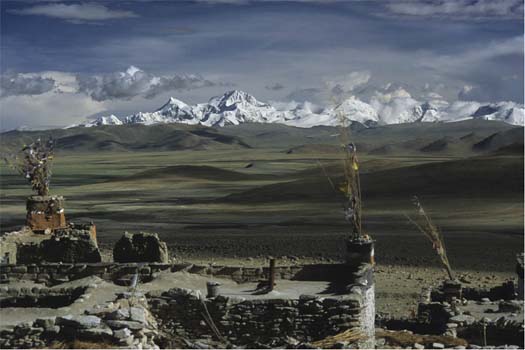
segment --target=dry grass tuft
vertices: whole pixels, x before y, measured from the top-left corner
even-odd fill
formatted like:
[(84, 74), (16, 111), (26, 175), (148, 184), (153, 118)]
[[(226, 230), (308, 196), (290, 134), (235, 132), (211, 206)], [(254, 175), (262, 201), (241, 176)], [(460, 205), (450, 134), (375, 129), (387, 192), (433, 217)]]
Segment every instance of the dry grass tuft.
[(118, 346), (110, 342), (106, 341), (97, 341), (99, 342), (91, 341), (83, 341), (75, 339), (71, 341), (56, 341), (50, 344), (49, 348), (52, 349), (106, 349), (117, 348)]
[(447, 255), (445, 247), (443, 238), (441, 233), (431, 220), (431, 219), (427, 214), (419, 200), (415, 195), (413, 198), (413, 202), (417, 209), (418, 219), (412, 219), (410, 216), (406, 215), (409, 221), (413, 223), (431, 242), (434, 250), (435, 250), (447, 272), (450, 279), (453, 280), (454, 278), (453, 274)]
[(310, 343), (317, 348), (326, 349), (333, 348), (334, 345), (339, 342), (346, 342), (350, 344), (358, 341), (366, 337), (357, 329), (353, 328), (354, 329), (349, 329), (341, 333), (331, 336), (329, 336), (321, 340)]
[(433, 335), (420, 335), (411, 333), (404, 331), (376, 331), (376, 338), (384, 338), (387, 344), (393, 346), (408, 347), (412, 347), (416, 343), (422, 344), (427, 346), (433, 343), (439, 343), (444, 344), (448, 348), (458, 346), (468, 346), (468, 342), (466, 340), (459, 338), (454, 338), (449, 336)]

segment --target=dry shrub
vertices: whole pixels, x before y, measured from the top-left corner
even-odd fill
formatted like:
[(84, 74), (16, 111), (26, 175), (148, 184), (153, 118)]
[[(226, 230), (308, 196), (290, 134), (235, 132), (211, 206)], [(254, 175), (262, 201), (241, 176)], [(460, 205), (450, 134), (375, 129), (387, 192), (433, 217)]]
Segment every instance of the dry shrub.
[(452, 270), (447, 255), (442, 235), (438, 228), (434, 225), (429, 216), (426, 212), (419, 200), (415, 195), (413, 198), (413, 202), (416, 207), (417, 213), (418, 215), (416, 219), (414, 219), (407, 215), (406, 216), (409, 220), (411, 222), (431, 241), (433, 248), (439, 256), (441, 262), (445, 268), (447, 272), (450, 279), (453, 280), (454, 278)]
[(105, 349), (118, 348), (118, 346), (108, 341), (87, 341), (75, 339), (70, 341), (56, 341), (50, 344), (49, 348), (52, 349)]
[(354, 343), (360, 340), (365, 338), (362, 332), (357, 329), (353, 328), (345, 331), (341, 333), (331, 336), (329, 336), (321, 340), (310, 343), (314, 346), (318, 348), (325, 349), (333, 348), (336, 343), (341, 342)]

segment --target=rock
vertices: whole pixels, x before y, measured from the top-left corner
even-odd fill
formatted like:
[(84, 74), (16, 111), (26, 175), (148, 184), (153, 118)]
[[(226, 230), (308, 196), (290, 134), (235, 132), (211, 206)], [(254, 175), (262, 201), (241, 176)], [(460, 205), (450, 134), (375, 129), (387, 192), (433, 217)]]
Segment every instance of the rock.
[(130, 337), (132, 334), (132, 333), (129, 328), (125, 328), (117, 330), (116, 329), (113, 333), (113, 336), (118, 339), (122, 339)]
[(106, 318), (109, 320), (125, 320), (129, 319), (130, 315), (129, 309), (118, 309), (109, 313)]
[(44, 332), (47, 336), (54, 336), (58, 335), (60, 331), (60, 327), (55, 325), (56, 326), (49, 327), (51, 328), (46, 328)]
[(74, 328), (84, 328), (82, 329), (90, 328), (94, 328), (100, 326), (101, 320), (98, 316), (87, 315), (75, 316), (69, 315), (61, 317), (57, 317), (56, 322), (57, 325), (73, 327)]
[(136, 322), (146, 323), (146, 311), (142, 308), (135, 307), (131, 307), (130, 310), (130, 317), (132, 321), (138, 321)]
[(89, 339), (99, 339), (102, 337), (109, 337), (113, 335), (113, 331), (111, 329), (107, 328), (91, 328), (89, 329), (82, 329), (77, 332), (77, 336)]
[(454, 349), (462, 350), (467, 348), (466, 347), (461, 345), (457, 346), (455, 346)]
[(432, 348), (435, 349), (444, 349), (445, 347), (445, 345), (441, 343), (432, 343)]
[(119, 341), (120, 344), (128, 347), (133, 344), (134, 337), (132, 336), (130, 336), (126, 338), (121, 338)]
[(55, 326), (56, 317), (42, 317), (44, 318), (39, 318), (36, 320), (35, 321), (35, 325), (39, 326), (45, 329), (51, 328), (51, 327)]
[(119, 329), (128, 328), (132, 330), (139, 330), (144, 328), (144, 324), (134, 321), (111, 320), (110, 320), (109, 319), (106, 323), (113, 329)]
[(462, 324), (469, 325), (473, 324), (475, 322), (475, 318), (472, 316), (467, 315), (465, 314), (461, 314), (463, 315), (459, 315), (451, 317), (449, 321), (452, 323)]
[(523, 310), (523, 304), (516, 300), (512, 300), (510, 301), (503, 301), (499, 302), (498, 309), (499, 312), (504, 312), (517, 313)]
[(426, 347), (423, 345), (418, 343), (414, 343), (413, 348), (416, 349), (423, 349)]
[(146, 233), (142, 232), (138, 234), (132, 234), (125, 232), (123, 236), (116, 243), (113, 250), (113, 257), (115, 262), (127, 263), (128, 262), (154, 262), (169, 263), (169, 256), (167, 246), (165, 242), (160, 241), (158, 235), (153, 233)]

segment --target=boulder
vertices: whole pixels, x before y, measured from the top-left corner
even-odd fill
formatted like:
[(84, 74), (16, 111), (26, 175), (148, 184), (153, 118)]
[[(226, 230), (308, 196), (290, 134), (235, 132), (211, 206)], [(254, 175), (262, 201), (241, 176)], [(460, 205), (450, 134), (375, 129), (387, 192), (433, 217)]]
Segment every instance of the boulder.
[(134, 262), (156, 262), (167, 263), (169, 259), (168, 251), (166, 243), (160, 240), (157, 234), (151, 233), (146, 233), (142, 232), (138, 234), (132, 234), (125, 232), (123, 236), (116, 243), (113, 250), (113, 258), (115, 262), (125, 263)]
[(97, 328), (101, 323), (101, 319), (98, 317), (89, 315), (87, 316), (81, 315), (79, 316), (67, 315), (56, 318), (56, 322), (58, 325), (71, 327), (76, 328), (88, 329), (89, 328)]

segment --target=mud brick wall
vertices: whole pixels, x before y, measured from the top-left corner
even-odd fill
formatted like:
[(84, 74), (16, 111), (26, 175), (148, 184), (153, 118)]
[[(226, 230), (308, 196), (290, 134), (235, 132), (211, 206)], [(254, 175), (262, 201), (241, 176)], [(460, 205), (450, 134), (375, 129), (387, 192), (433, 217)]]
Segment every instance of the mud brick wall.
[(364, 301), (361, 295), (353, 293), (337, 298), (320, 298), (316, 296), (303, 295), (298, 299), (267, 299), (245, 300), (241, 298), (220, 296), (209, 299), (201, 300), (196, 292), (180, 288), (175, 288), (156, 296), (150, 294), (148, 300), (150, 308), (160, 324), (161, 329), (169, 334), (190, 338), (208, 338), (213, 336), (211, 329), (205, 322), (202, 315), (205, 311), (204, 303), (212, 319), (222, 335), (234, 344), (255, 346), (259, 343), (275, 346), (283, 345), (284, 337), (292, 337), (300, 341), (309, 341), (321, 339), (329, 335), (333, 335), (353, 327), (361, 327), (361, 313), (364, 308)]

